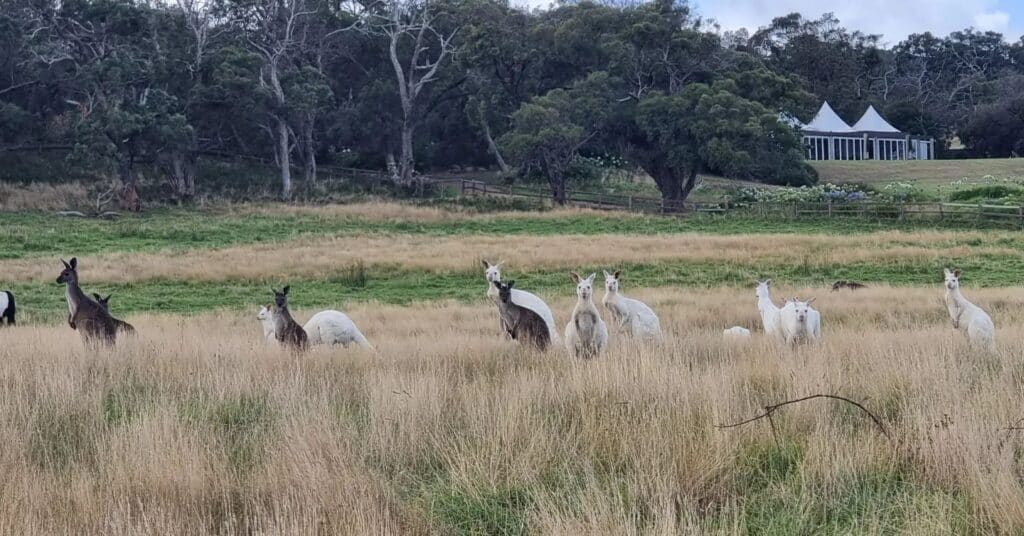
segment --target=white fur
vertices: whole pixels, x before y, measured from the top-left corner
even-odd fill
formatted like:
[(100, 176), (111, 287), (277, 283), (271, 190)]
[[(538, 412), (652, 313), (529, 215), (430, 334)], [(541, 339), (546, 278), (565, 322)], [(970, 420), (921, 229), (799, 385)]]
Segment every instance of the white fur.
[(592, 285), (596, 274), (591, 274), (587, 279), (582, 279), (577, 274), (572, 273), (573, 280), (577, 283), (577, 290), (578, 300), (570, 320), (565, 329), (565, 344), (571, 356), (578, 357), (598, 357), (608, 345), (608, 332), (607, 327), (592, 299), (593, 290)]
[(602, 300), (602, 304), (610, 313), (619, 330), (628, 329), (629, 334), (636, 338), (641, 339), (660, 342), (662, 338), (659, 319), (652, 309), (641, 301), (623, 296), (619, 291), (619, 285), (618, 272), (611, 274), (605, 271), (605, 294)]
[(261, 322), (265, 339), (269, 343), (276, 343), (276, 329), (272, 310), (265, 305), (260, 307), (257, 317)]
[(9, 305), (9, 301), (8, 296), (6, 291), (0, 290), (0, 317), (6, 311)]
[[(511, 299), (514, 304), (535, 312), (543, 319), (548, 328), (552, 344), (557, 344), (560, 340), (557, 326), (551, 309), (541, 298), (529, 292), (514, 287), (511, 292)], [(488, 284), (487, 295), (495, 305), (498, 301), (498, 290), (493, 283), (502, 281), (500, 268), (503, 263), (499, 262), (493, 265), (486, 261), (482, 261), (486, 267), (485, 274)], [(502, 325), (502, 333), (507, 332)]]
[(781, 309), (775, 305), (771, 298), (769, 287), (772, 281), (770, 280), (758, 281), (756, 291), (757, 305), (762, 321), (763, 328), (766, 335), (773, 336), (782, 339), (783, 337), (781, 326)]
[(959, 283), (959, 271), (952, 272), (946, 268), (945, 273), (945, 299), (948, 311), (954, 328), (964, 332), (971, 344), (992, 351), (996, 350), (994, 325), (989, 315), (981, 308), (967, 300), (961, 293)]
[(340, 344), (346, 348), (351, 344), (356, 344), (368, 349), (374, 349), (352, 320), (344, 313), (334, 310), (326, 310), (317, 313), (310, 318), (304, 326), (310, 344)]
[(793, 297), (780, 311), (780, 323), (782, 336), (786, 343), (791, 344), (804, 342), (809, 343), (815, 343), (821, 340), (820, 325), (820, 313), (809, 306), (813, 298), (805, 302)]
[(734, 326), (727, 329), (723, 330), (723, 337), (727, 339), (737, 339), (748, 338), (752, 335), (749, 329), (738, 326)]

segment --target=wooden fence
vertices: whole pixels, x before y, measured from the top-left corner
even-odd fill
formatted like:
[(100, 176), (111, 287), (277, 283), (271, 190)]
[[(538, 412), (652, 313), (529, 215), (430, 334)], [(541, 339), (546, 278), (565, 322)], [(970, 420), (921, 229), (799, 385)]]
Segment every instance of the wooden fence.
[[(995, 205), (933, 202), (927, 203), (891, 203), (876, 201), (830, 202), (685, 202), (674, 206), (656, 197), (567, 190), (567, 205), (594, 209), (681, 215), (697, 213), (725, 213), (764, 217), (797, 219), (854, 218), (909, 221), (926, 219), (964, 223), (999, 222), (1024, 228), (1024, 207)], [(426, 179), (438, 195), (455, 194), (468, 197), (484, 196), (544, 200), (551, 200), (551, 192), (545, 189), (511, 185), (495, 185), (473, 180), (455, 179)]]

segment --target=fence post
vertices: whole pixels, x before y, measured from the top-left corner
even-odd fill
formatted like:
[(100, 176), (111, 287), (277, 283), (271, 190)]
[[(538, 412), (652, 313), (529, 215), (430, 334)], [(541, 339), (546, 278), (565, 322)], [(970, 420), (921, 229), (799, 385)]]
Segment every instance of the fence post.
[(1019, 206), (1018, 209), (1018, 218), (1019, 224), (1022, 229), (1024, 229), (1024, 206)]
[(795, 219), (799, 218), (799, 204), (795, 202), (793, 204), (793, 216)]
[[(630, 211), (633, 211), (633, 197), (631, 194), (628, 198), (628, 207)], [(1024, 213), (1022, 213), (1022, 218), (1024, 218)]]
[(940, 221), (944, 221), (944, 213), (943, 204), (940, 202), (938, 205), (939, 211)]
[(833, 203), (830, 199), (827, 203), (827, 213), (829, 218), (833, 217)]
[(978, 206), (978, 221), (981, 222), (984, 220), (983, 213), (983, 207), (981, 203), (979, 203)]
[(899, 203), (899, 208), (900, 206), (898, 219), (902, 221), (904, 218), (905, 214), (906, 204), (904, 203)]

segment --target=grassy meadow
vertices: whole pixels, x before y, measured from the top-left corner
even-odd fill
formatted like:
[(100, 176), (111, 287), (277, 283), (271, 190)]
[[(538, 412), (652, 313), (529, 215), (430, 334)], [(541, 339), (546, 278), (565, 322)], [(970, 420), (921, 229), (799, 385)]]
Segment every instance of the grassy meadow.
[[(0, 452), (0, 533), (23, 534), (983, 534), (1024, 532), (1024, 432), (1024, 294), (1021, 232), (834, 220), (793, 222), (706, 218), (673, 219), (572, 211), (486, 213), (381, 202), (317, 207), (224, 206), (196, 211), (166, 210), (114, 221), (68, 220), (37, 212), (0, 212), (0, 285), (18, 295), (19, 327), (0, 329), (0, 426), (7, 445)], [(576, 297), (567, 272), (623, 268), (623, 293), (652, 305), (667, 337), (663, 347), (637, 346), (613, 331), (610, 350), (596, 361), (572, 361), (560, 347), (539, 355), (499, 336), (495, 309), (486, 299), (480, 258), (505, 260), (504, 277), (548, 300), (560, 325), (567, 322)], [(291, 304), (300, 323), (322, 308), (342, 308), (360, 327), (378, 351), (319, 347), (299, 357), (265, 344), (255, 310), (281, 284), (291, 284)], [(722, 329), (737, 325), (760, 331), (752, 280), (773, 277), (775, 298), (816, 296), (826, 340), (815, 348), (783, 348), (756, 333), (750, 341), (723, 341)], [(85, 291), (114, 293), (111, 309), (140, 332), (111, 350), (90, 352), (67, 326), (57, 258), (78, 256)], [(965, 295), (989, 311), (996, 324), (999, 354), (976, 354), (952, 328), (942, 301), (941, 269), (949, 264), (962, 268)], [(760, 414), (764, 406), (817, 393), (837, 394), (860, 402), (883, 422), (885, 435), (863, 413), (843, 401), (811, 400), (780, 409), (772, 418), (733, 428), (719, 428)], [(865, 291), (828, 292), (835, 278), (868, 283)]]

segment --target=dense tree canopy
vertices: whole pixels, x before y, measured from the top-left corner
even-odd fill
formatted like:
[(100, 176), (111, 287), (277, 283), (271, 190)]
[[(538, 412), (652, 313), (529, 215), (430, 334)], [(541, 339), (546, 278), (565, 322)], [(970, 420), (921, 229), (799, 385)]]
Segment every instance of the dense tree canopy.
[(500, 0), (406, 0), (326, 2), (322, 0), (178, 0), (174, 4), (118, 0), (10, 0), (0, 5), (0, 150), (43, 146), (64, 148), (64, 158), (119, 179), (124, 203), (137, 206), (138, 165), (159, 170), (171, 199), (187, 199), (195, 193), (197, 162), (203, 154), (223, 153), (267, 158), (279, 165), (281, 195), (287, 199), (296, 185), (316, 183), (318, 163), (343, 163), (390, 170), (397, 181), (411, 181), (415, 173), (458, 166), (493, 167), (508, 174), (533, 173), (545, 177), (556, 200), (563, 200), (573, 162), (582, 154), (611, 154), (653, 178), (669, 206), (687, 198), (700, 172), (780, 184), (813, 184), (816, 174), (802, 160), (799, 136), (777, 119), (782, 111), (807, 120), (824, 98), (849, 120), (873, 103), (896, 127), (946, 142), (958, 136), (977, 156), (1009, 156), (1024, 152), (1024, 118), (1020, 96), (1024, 77), (1024, 40), (1007, 41), (1001, 34), (966, 29), (944, 37), (918, 33), (886, 49), (879, 37), (846, 29), (832, 14), (809, 20), (798, 14), (782, 15), (764, 28), (722, 33), (704, 23), (685, 1), (615, 2), (563, 2), (548, 10), (527, 11)]

